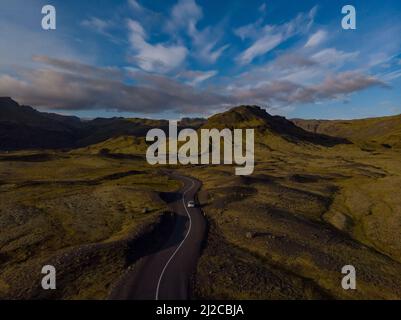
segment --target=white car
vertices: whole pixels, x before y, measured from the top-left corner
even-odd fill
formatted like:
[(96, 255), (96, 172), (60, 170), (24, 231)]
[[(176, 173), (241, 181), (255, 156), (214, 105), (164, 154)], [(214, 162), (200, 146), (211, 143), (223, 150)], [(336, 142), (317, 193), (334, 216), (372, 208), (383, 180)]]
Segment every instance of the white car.
[(194, 208), (195, 206), (195, 202), (193, 201), (188, 201), (187, 206), (189, 208)]

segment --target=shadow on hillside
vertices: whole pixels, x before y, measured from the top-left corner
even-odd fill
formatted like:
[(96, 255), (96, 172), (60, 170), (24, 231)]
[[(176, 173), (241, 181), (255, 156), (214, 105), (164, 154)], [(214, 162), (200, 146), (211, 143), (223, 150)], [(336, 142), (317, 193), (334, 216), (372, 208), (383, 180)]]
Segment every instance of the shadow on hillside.
[(20, 155), (0, 156), (0, 161), (4, 161), (29, 162), (43, 162), (50, 161), (56, 158), (55, 156), (50, 154), (44, 153), (39, 153), (41, 154)]
[(285, 139), (290, 142), (297, 143), (302, 140), (308, 142), (319, 145), (327, 147), (332, 147), (341, 144), (352, 144), (352, 142), (347, 139), (343, 138), (335, 137), (323, 134), (309, 132), (296, 125), (283, 117), (278, 116), (274, 116), (274, 121), (271, 121), (270, 126), (271, 126), (271, 130), (280, 135)]

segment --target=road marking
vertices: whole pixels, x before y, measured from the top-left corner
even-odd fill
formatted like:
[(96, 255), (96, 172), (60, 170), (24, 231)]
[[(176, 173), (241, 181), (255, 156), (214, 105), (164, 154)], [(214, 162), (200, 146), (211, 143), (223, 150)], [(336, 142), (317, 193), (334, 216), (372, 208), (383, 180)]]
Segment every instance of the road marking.
[[(192, 225), (192, 221), (191, 216), (185, 204), (185, 195), (192, 189), (195, 184), (193, 180), (191, 180), (191, 184), (190, 188), (183, 193), (182, 200), (185, 210), (189, 219), (189, 227), (187, 232), (183, 240), (174, 252), (167, 262), (162, 271), (157, 284), (155, 300), (159, 300), (159, 292), (161, 281), (166, 270), (168, 266), (174, 257), (180, 249), (186, 240), (191, 230)], [(189, 178), (182, 176), (182, 178), (187, 179)]]

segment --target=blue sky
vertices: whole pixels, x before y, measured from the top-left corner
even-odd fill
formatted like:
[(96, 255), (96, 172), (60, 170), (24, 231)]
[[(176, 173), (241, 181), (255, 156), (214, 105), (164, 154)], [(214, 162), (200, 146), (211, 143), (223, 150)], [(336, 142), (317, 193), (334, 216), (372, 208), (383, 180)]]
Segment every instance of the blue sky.
[[(399, 0), (377, 1), (321, 1), (233, 0), (229, 1), (195, 0), (130, 0), (42, 1), (2, 0), (0, 14), (0, 96), (11, 96), (22, 103), (31, 105), (43, 110), (92, 118), (102, 116), (139, 116), (176, 119), (185, 116), (206, 116), (239, 104), (259, 104), (272, 113), (288, 117), (342, 119), (401, 114), (401, 4)], [(57, 10), (57, 30), (47, 31), (41, 29), (41, 7), (46, 4), (52, 4)], [(357, 30), (342, 30), (341, 7), (350, 3), (356, 7)]]

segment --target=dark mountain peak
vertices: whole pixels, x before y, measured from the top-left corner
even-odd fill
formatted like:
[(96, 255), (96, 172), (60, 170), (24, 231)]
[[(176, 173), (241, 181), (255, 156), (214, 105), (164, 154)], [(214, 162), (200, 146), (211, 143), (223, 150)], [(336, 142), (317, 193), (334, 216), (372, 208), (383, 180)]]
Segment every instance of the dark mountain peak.
[(48, 113), (42, 113), (29, 106), (22, 106), (11, 98), (7, 97), (0, 97), (0, 150), (11, 150), (41, 148), (55, 148), (70, 147), (74, 145), (77, 134), (75, 129), (79, 126), (80, 120), (75, 117), (71, 117)]
[(41, 112), (35, 109), (30, 106), (21, 105), (10, 97), (0, 97), (0, 121), (5, 121), (33, 126), (41, 126), (45, 127), (54, 126), (56, 127), (62, 124), (66, 125), (79, 124), (81, 120), (77, 117), (71, 116), (66, 116), (53, 113)]
[(265, 109), (255, 105), (242, 105), (240, 106), (234, 107), (228, 110), (227, 113), (234, 113), (240, 115), (246, 119), (255, 118), (266, 119), (271, 117), (271, 116)]
[(194, 118), (184, 117), (178, 122), (179, 127), (188, 128), (198, 129), (200, 127), (205, 124), (207, 120), (203, 118)]
[[(49, 113), (40, 112), (29, 106), (21, 106), (15, 101), (8, 97), (1, 97), (0, 103), (0, 150), (8, 150), (30, 148), (59, 148), (83, 146), (100, 142), (114, 137), (129, 136), (144, 137), (151, 128), (160, 128), (167, 131), (169, 121), (135, 118), (127, 119), (119, 117), (109, 119), (105, 118), (98, 118), (90, 121), (82, 122), (80, 118)], [(219, 129), (226, 128), (237, 128), (242, 129), (253, 128), (262, 135), (271, 134), (281, 137), (288, 141), (296, 143), (301, 141), (324, 145), (333, 145), (345, 142), (338, 139), (305, 131), (283, 117), (270, 115), (266, 110), (260, 107), (243, 105), (213, 116), (206, 120), (201, 118), (185, 118), (180, 121), (179, 127), (204, 128), (215, 128)]]
[(33, 117), (37, 117), (40, 113), (33, 108), (29, 106), (25, 106), (21, 105), (10, 97), (0, 97), (0, 121), (18, 121), (22, 119), (26, 120), (28, 118)]
[(242, 105), (234, 107), (227, 111), (236, 112), (240, 112), (238, 113), (247, 112), (259, 113), (262, 111), (266, 113), (267, 113), (266, 111), (259, 106), (253, 105)]
[(10, 97), (0, 97), (0, 107), (3, 106), (19, 106), (19, 104)]
[(0, 108), (4, 110), (5, 108), (9, 112), (13, 111), (18, 112), (24, 112), (22, 111), (29, 112), (34, 112), (39, 113), (38, 111), (33, 108), (29, 106), (21, 105), (10, 97), (0, 97)]
[(309, 120), (297, 119), (292, 120), (296, 125), (310, 132), (345, 138), (359, 145), (366, 150), (374, 150), (378, 147), (401, 149), (401, 115), (397, 115), (393, 116), (389, 116), (372, 118), (349, 120), (317, 120), (313, 119)]
[(274, 121), (278, 121), (291, 122), (285, 118), (286, 117), (276, 115), (272, 115), (266, 111), (267, 110), (259, 106), (253, 105), (243, 105), (236, 107), (232, 108), (227, 112), (232, 112), (243, 115), (246, 118), (256, 118), (261, 120), (265, 120), (267, 122)]
[(257, 127), (265, 124), (266, 120), (270, 115), (263, 109), (259, 107), (255, 106), (240, 106), (229, 109), (229, 110), (209, 117), (204, 127), (227, 128), (231, 128), (238, 127), (236, 128), (247, 127)]
[(268, 113), (265, 109), (258, 106), (252, 105), (243, 105), (232, 108), (225, 112), (214, 115), (209, 118), (207, 122), (206, 127), (216, 126), (216, 128), (220, 128), (224, 127), (229, 128), (250, 128), (269, 129), (273, 131), (280, 126), (280, 127), (285, 126), (290, 127), (294, 126), (292, 123), (283, 117), (279, 116), (273, 116)]
[(235, 107), (225, 112), (217, 114), (209, 118), (203, 128), (216, 128), (220, 129), (225, 128), (234, 129), (232, 128), (253, 129), (262, 134), (272, 134), (281, 137), (290, 142), (297, 143), (301, 141), (326, 146), (331, 146), (342, 143), (349, 143), (346, 139), (335, 138), (320, 134), (314, 134), (299, 127), (284, 117), (280, 116), (272, 116), (264, 109), (258, 106), (252, 106), (244, 105), (242, 106)]

